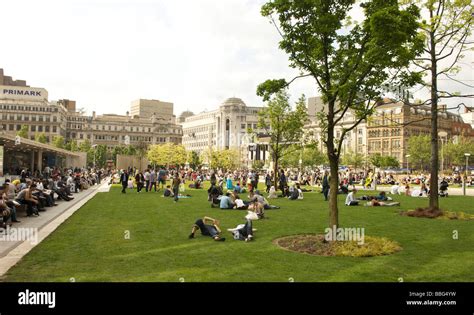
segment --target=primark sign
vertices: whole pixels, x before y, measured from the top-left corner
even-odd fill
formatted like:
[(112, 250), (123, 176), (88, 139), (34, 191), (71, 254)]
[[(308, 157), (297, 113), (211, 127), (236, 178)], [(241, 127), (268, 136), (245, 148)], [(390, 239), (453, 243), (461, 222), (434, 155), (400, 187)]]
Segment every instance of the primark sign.
[(14, 86), (0, 86), (0, 99), (28, 100), (39, 100), (37, 101), (46, 100), (47, 102), (48, 97), (48, 93), (45, 89), (39, 88), (24, 87)]

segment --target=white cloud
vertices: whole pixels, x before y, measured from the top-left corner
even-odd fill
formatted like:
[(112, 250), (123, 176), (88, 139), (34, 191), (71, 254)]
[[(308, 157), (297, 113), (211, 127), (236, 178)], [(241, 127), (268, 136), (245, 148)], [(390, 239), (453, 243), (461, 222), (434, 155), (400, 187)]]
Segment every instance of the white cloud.
[[(207, 109), (214, 109), (228, 97), (240, 97), (249, 105), (262, 105), (261, 99), (255, 95), (257, 85), (269, 78), (291, 78), (299, 73), (288, 67), (288, 57), (278, 47), (279, 36), (268, 20), (260, 15), (260, 8), (265, 0), (98, 0), (17, 0), (3, 1), (0, 16), (2, 28), (0, 56), (0, 66), (5, 69), (6, 74), (18, 79), (25, 79), (31, 86), (46, 87), (51, 99), (67, 98), (75, 100), (88, 111), (123, 113), (127, 111), (132, 100), (140, 98), (150, 98), (174, 102), (176, 115), (187, 109), (197, 112)], [(316, 85), (312, 80), (305, 78), (292, 86), (291, 93), (296, 100), (302, 92), (308, 97), (317, 94)]]

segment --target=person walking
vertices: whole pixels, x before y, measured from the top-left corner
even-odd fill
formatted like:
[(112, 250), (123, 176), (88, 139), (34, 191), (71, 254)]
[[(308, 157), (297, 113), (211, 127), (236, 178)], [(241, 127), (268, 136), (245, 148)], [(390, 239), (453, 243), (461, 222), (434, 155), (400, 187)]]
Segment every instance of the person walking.
[(179, 191), (179, 187), (181, 182), (178, 173), (176, 173), (173, 179), (172, 184), (173, 191), (174, 197), (174, 202), (176, 202), (178, 201)]
[(124, 170), (120, 177), (120, 182), (122, 185), (122, 193), (126, 193), (126, 189), (128, 186), (128, 181), (129, 177), (128, 172), (127, 170)]
[(329, 176), (327, 171), (325, 171), (324, 174), (322, 181), (322, 191), (326, 202), (327, 200), (328, 202), (328, 195), (330, 186), (329, 183)]
[(144, 185), (144, 180), (145, 182), (144, 176), (142, 172), (138, 172), (135, 177), (135, 179), (137, 187), (137, 193), (140, 193)]

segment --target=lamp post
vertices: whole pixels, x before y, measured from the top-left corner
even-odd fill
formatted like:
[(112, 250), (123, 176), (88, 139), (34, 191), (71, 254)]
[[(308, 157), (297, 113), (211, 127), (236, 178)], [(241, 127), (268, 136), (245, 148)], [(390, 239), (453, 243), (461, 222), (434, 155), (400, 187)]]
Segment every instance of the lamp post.
[(409, 162), (408, 158), (412, 155), (407, 155), (409, 154), (405, 155), (405, 157), (407, 161), (407, 178), (409, 175)]
[(96, 152), (97, 144), (93, 144), (95, 145), (92, 145), (93, 150), (94, 149), (93, 164), (94, 170), (96, 167)]
[(448, 135), (446, 131), (440, 131), (438, 134), (441, 140), (441, 174), (443, 173), (444, 169), (444, 144), (443, 139)]
[(469, 153), (464, 153), (464, 155), (466, 158), (466, 164), (464, 177), (463, 186), (463, 194), (465, 197), (466, 193), (467, 179), (467, 174), (468, 164), (469, 158), (471, 154)]

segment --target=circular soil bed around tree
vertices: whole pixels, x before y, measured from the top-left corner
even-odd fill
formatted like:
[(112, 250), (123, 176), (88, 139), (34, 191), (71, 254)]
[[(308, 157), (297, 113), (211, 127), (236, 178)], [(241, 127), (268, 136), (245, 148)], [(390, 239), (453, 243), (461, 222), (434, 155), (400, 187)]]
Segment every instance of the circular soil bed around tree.
[(443, 211), (438, 208), (418, 208), (414, 210), (402, 211), (401, 210), (400, 215), (413, 217), (426, 218), (431, 218), (451, 220), (474, 220), (474, 215), (461, 212)]
[(398, 243), (381, 237), (364, 237), (364, 243), (359, 245), (357, 241), (326, 241), (324, 235), (310, 234), (305, 234), (303, 235), (295, 235), (279, 238), (274, 240), (274, 243), (278, 246), (286, 250), (318, 256), (337, 256), (360, 257), (367, 257), (387, 255), (394, 253), (402, 249)]

